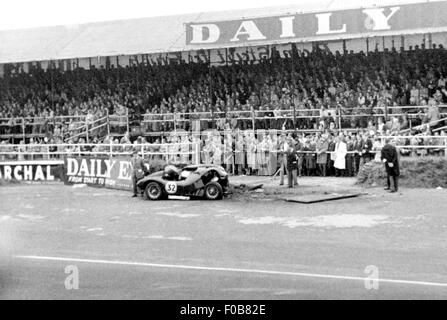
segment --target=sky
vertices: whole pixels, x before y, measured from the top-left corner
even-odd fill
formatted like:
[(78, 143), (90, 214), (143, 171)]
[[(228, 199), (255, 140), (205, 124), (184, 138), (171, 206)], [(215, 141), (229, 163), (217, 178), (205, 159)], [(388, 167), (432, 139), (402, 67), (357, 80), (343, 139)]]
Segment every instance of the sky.
[(96, 0), (0, 0), (0, 30), (18, 29), (43, 26), (75, 24), (101, 21), (125, 19), (202, 12), (217, 11), (246, 8), (252, 8), (294, 4), (302, 2), (310, 2), (310, 0), (224, 0), (218, 1), (210, 0)]
[[(11, 30), (44, 26), (77, 24), (93, 22), (168, 15), (217, 11), (290, 5), (298, 5), (302, 3), (310, 3), (314, 0), (195, 0), (71, 0), (0, 0), (0, 30)], [(359, 5), (374, 1), (375, 3), (390, 2), (390, 0), (326, 0), (332, 5), (339, 3), (353, 3)], [(402, 0), (394, 0), (394, 2), (402, 2)], [(407, 0), (406, 2), (415, 0)]]

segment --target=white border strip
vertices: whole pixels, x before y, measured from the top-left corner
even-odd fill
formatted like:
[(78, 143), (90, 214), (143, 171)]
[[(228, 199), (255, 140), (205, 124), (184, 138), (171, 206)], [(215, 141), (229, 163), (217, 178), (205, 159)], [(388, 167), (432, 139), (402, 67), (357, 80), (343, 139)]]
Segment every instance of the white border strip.
[[(193, 266), (186, 265), (164, 264), (137, 262), (132, 262), (112, 260), (81, 259), (79, 258), (53, 257), (41, 256), (30, 256), (18, 255), (14, 258), (37, 260), (63, 261), (70, 262), (92, 263), (99, 264), (139, 266), (161, 268), (181, 269), (214, 271), (246, 273), (263, 274), (288, 276), (318, 278), (332, 279), (347, 280), (368, 281), (368, 277), (344, 276), (297, 272), (277, 271), (254, 269), (231, 268), (217, 267)], [(379, 278), (378, 281), (384, 283), (406, 284), (411, 285), (433, 286), (440, 287), (447, 287), (447, 283), (420, 281), (385, 279)]]
[(64, 164), (64, 161), (62, 160), (38, 160), (32, 161), (34, 160), (30, 160), (28, 161), (16, 161), (0, 162), (0, 165), (16, 166), (19, 165), (55, 165)]

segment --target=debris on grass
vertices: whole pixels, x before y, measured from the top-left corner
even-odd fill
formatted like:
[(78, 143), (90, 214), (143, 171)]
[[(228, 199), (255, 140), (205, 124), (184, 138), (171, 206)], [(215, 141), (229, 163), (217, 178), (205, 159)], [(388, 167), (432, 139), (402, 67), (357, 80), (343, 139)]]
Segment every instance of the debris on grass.
[(20, 181), (19, 181), (15, 179), (10, 180), (0, 179), (0, 186), (7, 185), (13, 185), (20, 184)]
[[(439, 187), (443, 188), (447, 188), (447, 159), (439, 157), (409, 157), (400, 159), (400, 175), (399, 180), (400, 186), (414, 188), (435, 188)], [(357, 177), (357, 181), (356, 184), (368, 187), (372, 187), (384, 185), (386, 178), (386, 173), (384, 164), (380, 162), (371, 161), (362, 166)]]
[(71, 187), (76, 188), (82, 188), (87, 187), (87, 184), (75, 184)]

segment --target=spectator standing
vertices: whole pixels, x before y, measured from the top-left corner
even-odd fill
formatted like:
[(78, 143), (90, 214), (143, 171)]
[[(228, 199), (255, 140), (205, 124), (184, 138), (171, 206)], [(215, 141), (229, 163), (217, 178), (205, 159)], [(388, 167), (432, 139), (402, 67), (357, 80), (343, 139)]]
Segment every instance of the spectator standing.
[[(385, 166), (386, 171), (387, 175), (387, 186), (384, 190), (388, 190), (393, 193), (398, 191), (398, 178), (400, 174), (398, 154), (396, 149), (394, 145), (390, 139), (386, 139), (385, 144), (381, 151), (381, 158)], [(393, 185), (391, 188), (391, 181), (391, 177), (393, 181)]]

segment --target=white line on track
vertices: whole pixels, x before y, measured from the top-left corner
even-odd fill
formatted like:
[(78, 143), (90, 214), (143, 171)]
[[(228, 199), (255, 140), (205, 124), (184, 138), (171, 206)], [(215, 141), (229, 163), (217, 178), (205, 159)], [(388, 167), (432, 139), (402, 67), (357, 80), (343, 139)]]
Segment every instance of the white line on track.
[[(278, 271), (254, 269), (235, 268), (217, 267), (193, 266), (187, 265), (165, 264), (137, 262), (110, 260), (84, 259), (78, 258), (57, 257), (37, 256), (29, 255), (31, 256), (18, 255), (14, 258), (25, 259), (58, 261), (73, 262), (116, 265), (151, 267), (158, 268), (181, 269), (214, 271), (264, 274), (299, 277), (320, 278), (344, 280), (351, 280), (364, 281), (369, 279), (363, 277), (322, 274), (296, 272)], [(389, 283), (415, 285), (430, 286), (443, 287), (447, 287), (447, 283), (419, 281), (388, 279), (379, 278), (378, 281), (384, 283)]]

